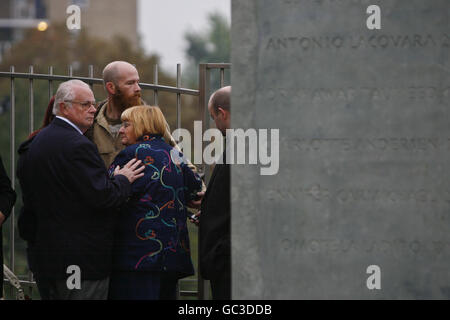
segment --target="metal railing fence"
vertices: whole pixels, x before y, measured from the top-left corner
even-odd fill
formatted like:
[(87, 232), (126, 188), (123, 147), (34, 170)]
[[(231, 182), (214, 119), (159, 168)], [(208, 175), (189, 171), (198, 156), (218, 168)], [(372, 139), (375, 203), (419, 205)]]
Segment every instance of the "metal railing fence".
[[(28, 129), (29, 133), (34, 132), (34, 95), (35, 81), (38, 80), (48, 81), (48, 98), (50, 99), (54, 93), (54, 81), (65, 81), (73, 79), (79, 79), (89, 84), (92, 88), (96, 85), (103, 85), (103, 80), (99, 78), (94, 78), (93, 65), (88, 68), (89, 77), (78, 76), (74, 76), (72, 65), (68, 69), (68, 75), (53, 75), (53, 67), (49, 67), (47, 74), (42, 74), (34, 73), (34, 67), (30, 65), (28, 73), (15, 72), (14, 66), (11, 66), (9, 72), (0, 72), (0, 79), (10, 79), (10, 159), (10, 176), (13, 189), (16, 183), (15, 175), (16, 117), (16, 103), (15, 98), (16, 92), (15, 79), (28, 79), (29, 113), (29, 118)], [(200, 109), (203, 116), (203, 130), (210, 128), (210, 119), (207, 107), (211, 84), (211, 73), (214, 69), (219, 71), (219, 86), (223, 87), (225, 83), (225, 71), (230, 69), (231, 65), (227, 63), (221, 64), (199, 64), (199, 90), (184, 88), (181, 85), (181, 64), (177, 65), (176, 87), (161, 85), (158, 82), (158, 67), (156, 64), (153, 71), (154, 79), (153, 84), (147, 83), (139, 83), (140, 87), (144, 90), (149, 90), (153, 91), (153, 104), (158, 106), (159, 96), (159, 92), (167, 92), (172, 94), (176, 94), (176, 129), (181, 127), (181, 95), (198, 96)], [(197, 280), (188, 279), (179, 281), (182, 283), (197, 282), (197, 291), (187, 290), (178, 290), (177, 297), (196, 297), (199, 299), (204, 299), (208, 297), (207, 282), (203, 280), (197, 271)], [(15, 208), (12, 209), (9, 224), (10, 233), (9, 238), (9, 246), (10, 256), (8, 268), (14, 273), (16, 268), (15, 251), (16, 253), (15, 238)], [(30, 291), (37, 286), (30, 271), (29, 274), (18, 276), (19, 284), (23, 286), (30, 286)], [(204, 173), (204, 178), (206, 184), (209, 180), (210, 174), (209, 166), (203, 165), (199, 166), (199, 171)], [(200, 262), (200, 255), (198, 255), (197, 265), (199, 268)], [(7, 284), (9, 283), (8, 279), (2, 279)], [(197, 239), (199, 248), (201, 239)]]

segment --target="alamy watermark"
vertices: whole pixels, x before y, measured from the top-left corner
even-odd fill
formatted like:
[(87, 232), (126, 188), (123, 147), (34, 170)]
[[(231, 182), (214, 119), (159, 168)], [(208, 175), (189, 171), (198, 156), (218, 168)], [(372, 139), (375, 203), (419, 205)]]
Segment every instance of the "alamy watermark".
[(81, 28), (81, 10), (79, 6), (77, 5), (69, 5), (66, 10), (66, 14), (70, 15), (66, 18), (66, 25), (69, 30), (80, 30)]
[(367, 14), (371, 14), (370, 15), (367, 19), (366, 24), (368, 29), (371, 30), (380, 30), (381, 28), (381, 8), (377, 5), (371, 5), (366, 9)]
[[(186, 129), (181, 128), (175, 130), (172, 134), (183, 154), (183, 157), (189, 159), (194, 164), (203, 164), (223, 163), (223, 151), (226, 150), (226, 155), (225, 162), (228, 164), (243, 164), (260, 165), (260, 175), (274, 175), (278, 173), (279, 169), (279, 129), (255, 129), (251, 128), (244, 131), (244, 129), (226, 129), (225, 150), (222, 132), (215, 128), (211, 128), (202, 133), (202, 121), (194, 121), (194, 139), (192, 139), (191, 133)], [(172, 155), (172, 159), (176, 159), (178, 156), (174, 149)], [(202, 147), (204, 142), (211, 142), (203, 149)], [(192, 145), (194, 150), (193, 158), (191, 154)]]
[(66, 272), (69, 276), (66, 281), (66, 285), (69, 290), (77, 289), (81, 289), (81, 270), (79, 266), (77, 265), (70, 265), (69, 267), (68, 265)]
[(367, 279), (366, 281), (366, 285), (369, 290), (381, 290), (381, 268), (377, 265), (371, 265), (367, 267), (366, 272), (366, 273), (370, 275)]

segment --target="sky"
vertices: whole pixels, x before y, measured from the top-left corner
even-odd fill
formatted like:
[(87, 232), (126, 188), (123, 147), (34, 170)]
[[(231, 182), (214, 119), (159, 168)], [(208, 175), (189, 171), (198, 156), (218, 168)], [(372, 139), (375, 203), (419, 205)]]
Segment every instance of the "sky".
[(230, 22), (231, 16), (231, 5), (230, 0), (138, 0), (138, 31), (141, 37), (142, 43), (147, 53), (157, 53), (160, 57), (160, 61), (161, 67), (167, 72), (174, 74), (176, 73), (176, 64), (181, 63), (182, 71), (186, 61), (185, 53), (187, 44), (184, 40), (184, 34), (188, 31), (203, 32), (208, 26), (208, 14), (212, 12), (219, 12), (226, 16)]

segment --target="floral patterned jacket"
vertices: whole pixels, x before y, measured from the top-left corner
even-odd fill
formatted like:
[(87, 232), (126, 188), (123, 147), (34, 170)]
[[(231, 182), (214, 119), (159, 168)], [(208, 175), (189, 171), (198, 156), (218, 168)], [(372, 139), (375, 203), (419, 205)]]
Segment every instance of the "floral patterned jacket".
[(196, 194), (202, 187), (202, 180), (185, 163), (180, 152), (166, 143), (160, 135), (144, 135), (136, 144), (129, 146), (119, 153), (108, 170), (111, 175), (118, 164), (121, 168), (130, 160), (134, 158), (140, 159), (145, 165), (144, 176), (136, 180), (132, 185), (132, 195), (128, 202), (121, 209), (116, 226), (113, 256), (113, 270), (132, 271), (168, 271), (175, 272), (179, 278), (194, 274), (190, 253), (189, 237), (187, 227), (187, 212), (186, 203), (194, 198)]

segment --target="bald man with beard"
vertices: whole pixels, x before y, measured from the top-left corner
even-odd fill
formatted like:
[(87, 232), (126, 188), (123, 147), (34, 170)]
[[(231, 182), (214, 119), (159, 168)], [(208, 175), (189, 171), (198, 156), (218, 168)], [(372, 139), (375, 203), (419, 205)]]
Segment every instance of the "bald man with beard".
[(117, 154), (124, 149), (118, 132), (122, 124), (120, 117), (123, 111), (130, 107), (143, 104), (141, 97), (141, 89), (139, 85), (139, 75), (137, 69), (129, 63), (124, 61), (115, 61), (108, 64), (103, 71), (103, 75), (104, 87), (108, 96), (106, 100), (99, 104), (93, 125), (85, 135), (97, 145), (100, 155), (105, 164), (106, 168), (110, 166)]

